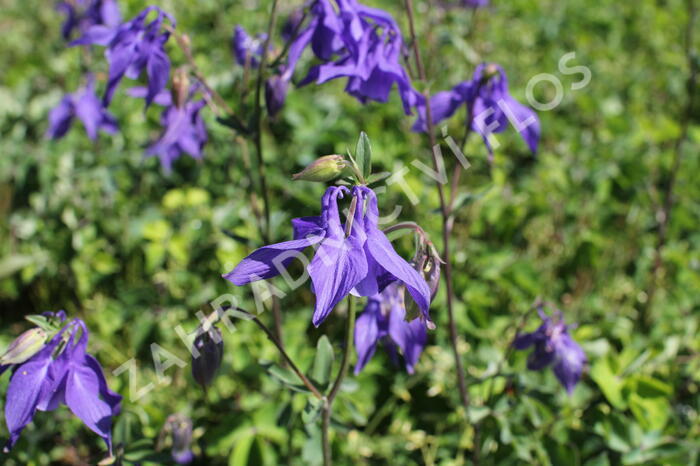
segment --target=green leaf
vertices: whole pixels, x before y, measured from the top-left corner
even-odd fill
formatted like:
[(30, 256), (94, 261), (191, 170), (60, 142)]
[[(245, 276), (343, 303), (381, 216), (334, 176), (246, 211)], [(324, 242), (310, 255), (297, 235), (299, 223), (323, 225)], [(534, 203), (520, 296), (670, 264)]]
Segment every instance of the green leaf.
[(297, 375), (292, 370), (278, 366), (272, 363), (266, 362), (260, 362), (260, 363), (272, 377), (294, 391), (305, 393), (310, 393), (309, 391)]
[(45, 316), (39, 315), (28, 315), (24, 318), (30, 322), (49, 333), (52, 333), (58, 330), (57, 326), (53, 324), (51, 320)]
[(320, 384), (326, 386), (329, 380), (334, 359), (334, 350), (327, 336), (323, 335), (317, 342), (317, 349), (311, 373), (312, 379)]
[(627, 404), (624, 399), (622, 392), (624, 382), (619, 376), (615, 374), (611, 366), (610, 357), (604, 357), (597, 360), (593, 365), (590, 372), (591, 377), (597, 384), (609, 402), (615, 407), (619, 409), (625, 409)]
[(372, 152), (370, 141), (366, 133), (362, 130), (356, 146), (355, 157), (358, 167), (364, 178), (366, 179), (370, 177), (372, 170), (371, 160)]
[(315, 425), (316, 421), (320, 419), (321, 411), (323, 406), (323, 402), (317, 398), (309, 397), (302, 413), (301, 417), (303, 422), (307, 427), (307, 431), (309, 426)]
[(245, 466), (249, 464), (249, 458), (252, 445), (255, 439), (255, 429), (249, 429), (241, 435), (233, 448), (229, 457), (229, 466)]

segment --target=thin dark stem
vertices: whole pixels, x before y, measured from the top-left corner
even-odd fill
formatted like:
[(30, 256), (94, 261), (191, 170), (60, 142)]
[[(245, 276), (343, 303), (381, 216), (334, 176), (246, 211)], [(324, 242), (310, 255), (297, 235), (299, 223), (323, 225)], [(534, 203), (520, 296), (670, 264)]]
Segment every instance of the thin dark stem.
[(355, 299), (350, 295), (348, 295), (348, 312), (345, 345), (342, 357), (341, 364), (338, 374), (327, 397), (323, 408), (322, 419), (322, 438), (324, 466), (330, 466), (332, 463), (332, 457), (329, 434), (333, 403), (348, 372), (350, 356), (353, 349), (355, 320), (356, 316)]
[(266, 38), (263, 47), (263, 52), (261, 57), (257, 76), (255, 92), (255, 105), (254, 140), (257, 156), (257, 170), (264, 207), (265, 223), (265, 241), (268, 242), (270, 235), (270, 211), (269, 194), (267, 188), (263, 150), (262, 137), (262, 118), (263, 114), (262, 103), (262, 92), (266, 71), (269, 48), (272, 36), (276, 25), (278, 0), (272, 0), (272, 3)]
[(324, 396), (297, 366), (293, 361), (275, 335), (264, 323), (251, 313), (240, 308), (236, 308), (237, 313), (240, 313), (244, 319), (253, 321), (267, 336), (270, 341), (275, 345), (285, 361), (295, 373), (306, 387), (309, 389), (316, 398), (323, 400)]
[[(465, 378), (465, 374), (458, 345), (458, 336), (454, 314), (453, 301), (454, 296), (452, 274), (452, 267), (450, 245), (451, 226), (449, 208), (446, 202), (441, 182), (437, 181), (436, 185), (439, 197), (442, 216), (443, 249), (444, 271), (444, 277), (446, 285), (447, 315), (448, 313), (450, 340), (454, 355), (460, 399), (464, 410), (465, 422), (467, 422), (467, 415), (470, 402)], [(405, 2), (414, 54), (420, 80), (426, 85), (427, 77), (418, 45), (414, 19), (413, 0), (405, 0)], [(429, 91), (424, 91), (427, 129), (431, 147), (434, 168), (437, 172), (439, 168), (439, 161), (434, 149), (437, 145), (432, 116)]]
[(220, 108), (223, 108), (226, 113), (231, 116), (235, 115), (233, 111), (226, 102), (207, 82), (205, 77), (199, 70), (194, 60), (189, 37), (180, 33), (171, 26), (166, 23), (163, 27), (175, 38), (176, 42), (182, 51), (193, 75), (202, 85), (205, 89), (204, 98), (207, 103), (218, 117), (221, 113)]
[(660, 221), (655, 249), (651, 276), (645, 304), (641, 309), (641, 324), (648, 329), (651, 325), (649, 312), (653, 304), (653, 300), (657, 290), (663, 263), (662, 253), (667, 241), (668, 229), (674, 204), (674, 191), (679, 171), (681, 166), (684, 144), (688, 137), (689, 129), (693, 113), (693, 105), (696, 93), (698, 74), (698, 61), (694, 51), (694, 32), (697, 15), (697, 7), (694, 0), (687, 0), (688, 20), (686, 30), (686, 41), (685, 52), (690, 72), (687, 83), (687, 94), (685, 110), (682, 116), (681, 131), (674, 144), (674, 153), (670, 175), (663, 196), (663, 204), (660, 216)]

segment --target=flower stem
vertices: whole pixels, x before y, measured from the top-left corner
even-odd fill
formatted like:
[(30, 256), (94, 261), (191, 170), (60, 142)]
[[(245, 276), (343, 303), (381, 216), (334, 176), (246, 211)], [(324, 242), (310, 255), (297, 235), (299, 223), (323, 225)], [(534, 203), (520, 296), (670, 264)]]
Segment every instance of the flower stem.
[[(449, 330), (451, 344), (454, 355), (458, 386), (461, 403), (464, 409), (465, 422), (468, 422), (467, 414), (470, 402), (465, 378), (465, 374), (458, 346), (458, 338), (453, 305), (453, 291), (452, 268), (450, 245), (450, 239), (452, 227), (450, 217), (449, 206), (446, 201), (442, 185), (438, 180), (436, 186), (438, 192), (442, 217), (443, 248), (444, 272)], [(417, 41), (414, 17), (413, 0), (404, 0), (410, 30), (412, 46), (419, 77), (423, 84), (427, 85), (427, 78)], [(439, 161), (434, 149), (437, 145), (431, 110), (429, 93), (426, 89), (424, 93), (426, 114), (427, 130), (430, 142), (434, 169), (439, 171)], [(475, 463), (479, 461), (476, 457)]]
[(695, 100), (698, 76), (700, 72), (698, 64), (699, 60), (694, 49), (694, 32), (698, 11), (695, 0), (686, 0), (688, 17), (686, 29), (686, 36), (685, 53), (689, 69), (689, 75), (687, 81), (687, 90), (686, 105), (682, 117), (680, 133), (674, 144), (674, 153), (671, 170), (664, 193), (663, 205), (659, 214), (660, 220), (654, 254), (654, 258), (646, 300), (640, 311), (640, 322), (643, 328), (647, 329), (651, 327), (652, 322), (649, 313), (657, 290), (663, 264), (662, 253), (667, 241), (668, 227), (674, 205), (674, 190), (679, 170), (681, 166), (684, 142), (688, 139), (690, 125), (694, 111), (693, 105)]
[(350, 355), (353, 349), (355, 320), (356, 318), (356, 311), (355, 300), (352, 295), (348, 295), (348, 311), (345, 346), (342, 357), (340, 369), (330, 391), (325, 400), (322, 416), (322, 439), (324, 466), (330, 466), (332, 463), (332, 458), (329, 434), (330, 428), (330, 423), (333, 403), (347, 374), (349, 365)]
[(262, 92), (268, 60), (267, 59), (272, 35), (276, 25), (278, 0), (272, 0), (272, 4), (270, 14), (267, 31), (267, 36), (264, 43), (257, 76), (255, 92), (255, 103), (254, 140), (257, 156), (257, 170), (264, 207), (265, 223), (265, 239), (267, 243), (270, 236), (270, 214), (269, 195), (267, 188), (263, 151), (262, 136), (262, 117), (263, 113), (262, 104)]
[(316, 398), (323, 400), (324, 396), (297, 366), (288, 354), (283, 346), (272, 331), (261, 321), (254, 314), (237, 307), (235, 311), (237, 315), (246, 320), (252, 320), (267, 336), (270, 341), (276, 346), (282, 357), (303, 383)]

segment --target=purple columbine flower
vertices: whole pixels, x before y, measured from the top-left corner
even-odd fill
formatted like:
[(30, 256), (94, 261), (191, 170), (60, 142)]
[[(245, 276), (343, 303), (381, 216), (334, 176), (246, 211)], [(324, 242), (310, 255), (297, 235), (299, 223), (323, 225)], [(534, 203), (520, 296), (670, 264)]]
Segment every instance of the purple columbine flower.
[(358, 361), (354, 371), (357, 376), (373, 356), (378, 342), (383, 342), (387, 350), (394, 361), (398, 360), (397, 349), (401, 350), (407, 372), (412, 374), (419, 358), (427, 342), (427, 325), (420, 318), (416, 318), (409, 322), (405, 321), (406, 313), (404, 298), (404, 291), (396, 281), (386, 287), (382, 292), (370, 297), (362, 314), (358, 317), (355, 327), (355, 344), (358, 357)]
[[(203, 148), (207, 141), (208, 137), (206, 128), (200, 112), (207, 102), (203, 99), (194, 102), (192, 98), (197, 90), (197, 86), (192, 86), (190, 91), (182, 102), (175, 101), (169, 91), (162, 91), (154, 97), (153, 101), (157, 104), (165, 107), (161, 116), (161, 123), (164, 129), (159, 139), (147, 149), (146, 155), (158, 157), (165, 172), (169, 173), (172, 169), (172, 163), (184, 153), (186, 153), (196, 160), (201, 160)], [(128, 94), (133, 97), (145, 97), (149, 94), (147, 88), (137, 87), (128, 90)]]
[(369, 188), (362, 186), (353, 187), (351, 193), (357, 202), (349, 235), (344, 234), (347, 226), (342, 224), (339, 216), (338, 199), (351, 192), (345, 187), (332, 186), (328, 188), (322, 199), (322, 211), (320, 216), (293, 219), (294, 240), (265, 246), (253, 252), (224, 277), (238, 286), (262, 279), (270, 278), (280, 274), (293, 259), (299, 257), (304, 249), (313, 245), (316, 249), (315, 254), (307, 268), (313, 284), (316, 301), (312, 323), (318, 327), (338, 303), (350, 293), (356, 296), (374, 296), (392, 282), (397, 281), (404, 285), (422, 312), (425, 320), (429, 320), (430, 289), (421, 275), (406, 261), (396, 253), (387, 237), (378, 227), (378, 210), (376, 194)]
[(254, 38), (250, 36), (241, 25), (236, 25), (234, 29), (234, 33), (232, 41), (232, 47), (234, 55), (238, 64), (242, 66), (249, 66), (253, 68), (257, 68), (263, 52), (264, 43), (268, 35), (263, 33)]
[(71, 1), (62, 1), (57, 4), (57, 10), (67, 15), (62, 27), (62, 35), (67, 41), (75, 29), (83, 33), (91, 27), (98, 25), (104, 26), (108, 28), (115, 28), (121, 23), (121, 16), (119, 8), (116, 0), (75, 0)]
[(527, 366), (529, 370), (539, 370), (552, 365), (554, 374), (570, 395), (581, 376), (583, 368), (587, 361), (586, 355), (582, 349), (571, 337), (568, 332), (570, 326), (564, 325), (562, 311), (557, 311), (555, 321), (542, 311), (538, 311), (543, 323), (535, 332), (519, 335), (514, 339), (513, 346), (520, 351), (534, 345), (534, 351), (529, 355)]
[[(146, 96), (146, 104), (150, 105), (156, 95), (165, 88), (170, 74), (170, 61), (164, 49), (164, 45), (169, 38), (170, 33), (161, 29), (167, 18), (174, 28), (175, 22), (173, 17), (159, 8), (151, 5), (131, 20), (116, 27), (111, 27), (100, 25), (90, 27), (82, 37), (72, 42), (71, 45), (84, 45), (95, 44), (107, 47), (106, 56), (109, 63), (109, 77), (103, 100), (106, 106), (110, 103), (117, 86), (125, 75), (132, 79), (137, 79), (145, 68), (148, 76), (148, 92)], [(146, 18), (152, 10), (157, 13), (156, 17), (146, 24)]]
[[(489, 151), (492, 155), (491, 134), (504, 132), (510, 122), (521, 135), (532, 152), (536, 154), (540, 135), (540, 122), (535, 112), (527, 106), (521, 104), (510, 95), (506, 76), (502, 67), (492, 64), (481, 64), (476, 69), (472, 79), (456, 85), (452, 90), (439, 92), (432, 96), (430, 100), (433, 124), (437, 124), (441, 121), (450, 117), (464, 104), (468, 107), (471, 118), (471, 129), (482, 136)], [(419, 117), (414, 126), (414, 131), (426, 131), (425, 108), (424, 104), (418, 106)]]
[(17, 441), (23, 429), (31, 422), (37, 411), (52, 411), (63, 403), (94, 432), (103, 438), (111, 453), (111, 432), (112, 418), (119, 413), (122, 397), (109, 389), (100, 364), (94, 357), (87, 353), (88, 331), (84, 322), (79, 319), (73, 319), (48, 341), (40, 351), (24, 363), (6, 366), (0, 373), (9, 368), (12, 370), (5, 403), (5, 416), (10, 438), (5, 448), (5, 452), (9, 451)]
[(192, 463), (195, 458), (191, 448), (193, 433), (193, 424), (191, 419), (181, 414), (173, 414), (168, 417), (163, 428), (163, 434), (171, 433), (172, 443), (171, 455), (175, 463), (184, 465)]
[[(344, 77), (348, 78), (346, 91), (365, 104), (369, 100), (386, 102), (392, 89), (396, 83), (405, 111), (409, 115), (413, 108), (421, 103), (422, 97), (412, 86), (408, 75), (401, 64), (401, 56), (404, 46), (402, 36), (397, 24), (391, 15), (379, 9), (371, 8), (361, 4), (355, 0), (336, 0), (337, 8), (333, 6), (329, 0), (318, 0), (311, 9), (312, 17), (308, 26), (293, 40), (292, 45), (302, 49), (310, 45), (314, 53), (323, 63), (312, 67), (307, 75), (299, 84), (303, 85), (313, 82), (320, 84), (334, 79)], [(288, 63), (287, 68), (293, 70), (295, 64)]]
[(93, 75), (88, 75), (87, 82), (84, 88), (73, 94), (66, 95), (57, 106), (53, 108), (49, 114), (49, 127), (47, 133), (48, 137), (55, 139), (62, 138), (69, 130), (75, 117), (80, 119), (90, 139), (95, 140), (99, 130), (112, 134), (118, 131), (118, 126), (115, 118), (103, 107), (102, 103), (95, 93), (95, 81)]

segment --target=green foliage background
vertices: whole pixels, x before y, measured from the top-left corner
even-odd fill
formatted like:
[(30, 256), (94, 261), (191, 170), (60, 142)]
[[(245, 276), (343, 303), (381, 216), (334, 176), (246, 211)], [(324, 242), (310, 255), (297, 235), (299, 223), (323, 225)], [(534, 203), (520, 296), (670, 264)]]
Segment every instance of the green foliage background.
[[(339, 464), (468, 464), (478, 422), (482, 464), (604, 465), (609, 464), (698, 464), (699, 433), (700, 213), (700, 106), (696, 105), (679, 175), (663, 270), (647, 328), (642, 323), (658, 229), (658, 215), (686, 102), (685, 1), (494, 0), (491, 8), (475, 13), (458, 8), (446, 13), (428, 0), (417, 2), (420, 40), (434, 91), (467, 79), (480, 61), (500, 62), (508, 74), (512, 93), (524, 103), (526, 83), (539, 72), (559, 76), (565, 92), (561, 106), (539, 114), (542, 124), (541, 152), (534, 158), (512, 128), (502, 136), (492, 165), (481, 140), (471, 138), (466, 153), (473, 166), (462, 178), (462, 190), (473, 195), (458, 211), (455, 254), (458, 328), (471, 397), (470, 426), (465, 428), (457, 393), (442, 290), (431, 309), (438, 327), (413, 376), (394, 366), (381, 350), (360, 376), (350, 378), (337, 403), (334, 449)], [(251, 309), (255, 307), (249, 288), (237, 289), (220, 277), (260, 242), (250, 202), (255, 177), (246, 167), (244, 146), (206, 110), (210, 138), (202, 164), (184, 157), (167, 177), (154, 159), (143, 159), (143, 147), (158, 134), (158, 109), (143, 112), (142, 102), (126, 97), (122, 87), (110, 108), (120, 120), (121, 132), (91, 144), (78, 124), (61, 142), (46, 141), (47, 113), (63, 94), (79, 87), (84, 69), (106, 70), (100, 50), (89, 56), (60, 39), (61, 16), (44, 0), (4, 0), (0, 9), (0, 287), (0, 347), (28, 327), (23, 315), (61, 308), (86, 320), (92, 332), (90, 347), (107, 370), (112, 387), (126, 396), (114, 440), (124, 444), (129, 458), (169, 462), (166, 452), (153, 456), (154, 443), (167, 416), (178, 411), (194, 419), (198, 464), (316, 464), (319, 454), (313, 428), (302, 425), (313, 416), (305, 394), (290, 391), (259, 362), (279, 360), (274, 348), (251, 322), (239, 322), (235, 333), (225, 332), (225, 363), (206, 400), (186, 368), (170, 367), (162, 381), (156, 377), (151, 356), (152, 342), (188, 362), (188, 352), (173, 327), (196, 328), (196, 312), (222, 293), (234, 293)], [(280, 117), (266, 125), (265, 142), (276, 241), (291, 237), (290, 217), (316, 215), (323, 186), (290, 181), (290, 175), (320, 155), (346, 152), (363, 129), (373, 141), (375, 171), (393, 171), (417, 158), (429, 165), (427, 140), (411, 131), (396, 94), (389, 103), (362, 105), (344, 94), (342, 82), (293, 89)], [(203, 0), (195, 2), (156, 2), (178, 18), (178, 28), (191, 36), (198, 66), (241, 116), (249, 115), (250, 99), (243, 99), (243, 73), (231, 57), (229, 42), (234, 24), (262, 32), (270, 2)], [(571, 398), (550, 374), (525, 371), (526, 353), (515, 353), (502, 363), (519, 322), (537, 296), (559, 304), (569, 321), (581, 323), (573, 333), (590, 358), (589, 369)], [(52, 414), (39, 413), (11, 455), (1, 457), (3, 465), (94, 464), (104, 456), (102, 443), (64, 408)], [(310, 323), (313, 296), (307, 286), (292, 291), (278, 278), (271, 283), (290, 293), (282, 301), (285, 343), (302, 368), (311, 367), (318, 339), (326, 333), (335, 349), (335, 371), (343, 342), (343, 308), (317, 330)], [(414, 206), (396, 184), (379, 196), (384, 214), (401, 205), (400, 220), (416, 220), (439, 242), (438, 199), (430, 179), (413, 167), (406, 178), (421, 202)], [(571, 91), (580, 74), (563, 75), (556, 69), (560, 57), (571, 50), (577, 54), (570, 64), (589, 66), (593, 78), (583, 90)], [(129, 401), (129, 377), (110, 373), (131, 358), (136, 360), (136, 389), (153, 382), (157, 388), (139, 401)], [(402, 2), (366, 0), (393, 13), (407, 32)], [(119, 1), (126, 18), (146, 6), (140, 0)], [(458, 140), (463, 132), (462, 114), (450, 119), (448, 131)], [(542, 101), (553, 98), (553, 87), (541, 84), (535, 93)], [(228, 237), (224, 229), (249, 239), (249, 247)], [(170, 43), (173, 61), (182, 64), (182, 54)], [(410, 240), (395, 243), (409, 257)], [(282, 2), (285, 15), (298, 4)]]

